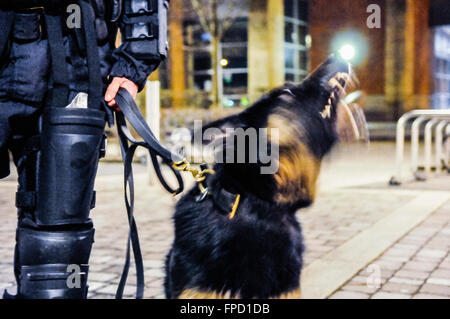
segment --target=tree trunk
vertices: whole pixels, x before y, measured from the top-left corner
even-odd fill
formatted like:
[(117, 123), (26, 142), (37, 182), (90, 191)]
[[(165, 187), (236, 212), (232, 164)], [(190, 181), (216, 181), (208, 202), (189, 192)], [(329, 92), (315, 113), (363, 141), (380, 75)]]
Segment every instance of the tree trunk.
[(212, 81), (213, 107), (220, 107), (221, 103), (220, 91), (219, 82), (223, 79), (220, 79), (220, 63), (219, 58), (220, 42), (221, 38), (219, 28), (220, 28), (220, 24), (218, 16), (218, 4), (217, 0), (213, 0), (211, 4), (212, 11), (211, 32), (211, 42), (212, 48), (211, 54), (212, 70), (213, 72), (212, 77)]
[(212, 41), (211, 59), (212, 63), (212, 72), (213, 70), (212, 79), (212, 87), (213, 103), (213, 107), (219, 107), (221, 104), (220, 90), (219, 83), (220, 79), (219, 78), (220, 72), (219, 49), (220, 39), (217, 37), (213, 36)]

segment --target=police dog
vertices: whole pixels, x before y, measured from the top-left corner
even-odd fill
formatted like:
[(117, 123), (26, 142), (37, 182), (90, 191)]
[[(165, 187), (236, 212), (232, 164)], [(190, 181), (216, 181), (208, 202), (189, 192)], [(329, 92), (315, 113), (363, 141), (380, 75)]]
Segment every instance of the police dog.
[[(350, 65), (337, 57), (331, 56), (299, 85), (289, 84), (274, 90), (241, 113), (213, 122), (202, 129), (216, 128), (223, 132), (222, 142), (225, 149), (235, 148), (226, 137), (230, 128), (267, 128), (267, 143), (269, 148), (274, 149), (273, 145), (277, 145), (278, 151), (277, 163), (278, 169), (271, 174), (261, 174), (261, 168), (264, 164), (260, 162), (223, 162), (214, 164), (215, 174), (209, 177), (206, 184), (207, 192), (194, 187), (178, 202), (174, 216), (175, 236), (172, 248), (166, 258), (165, 294), (167, 298), (216, 298), (300, 298), (300, 277), (304, 249), (301, 227), (295, 216), (296, 210), (309, 206), (314, 201), (321, 160), (341, 137), (347, 139), (358, 138), (358, 128), (353, 113), (343, 101), (346, 85), (352, 81)], [(275, 141), (272, 132), (274, 128), (278, 131)]]

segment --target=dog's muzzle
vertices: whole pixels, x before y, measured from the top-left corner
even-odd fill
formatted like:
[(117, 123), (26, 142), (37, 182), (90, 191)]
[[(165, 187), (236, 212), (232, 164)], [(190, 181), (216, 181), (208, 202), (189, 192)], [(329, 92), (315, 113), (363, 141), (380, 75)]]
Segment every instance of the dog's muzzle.
[(336, 129), (340, 142), (356, 142), (360, 141), (369, 142), (369, 134), (367, 122), (363, 110), (356, 102), (361, 97), (362, 93), (360, 90), (347, 95), (346, 90), (347, 86), (353, 86), (357, 80), (350, 66), (348, 73), (339, 73), (328, 82), (333, 88), (333, 92), (329, 100), (329, 107), (334, 109), (336, 114)]

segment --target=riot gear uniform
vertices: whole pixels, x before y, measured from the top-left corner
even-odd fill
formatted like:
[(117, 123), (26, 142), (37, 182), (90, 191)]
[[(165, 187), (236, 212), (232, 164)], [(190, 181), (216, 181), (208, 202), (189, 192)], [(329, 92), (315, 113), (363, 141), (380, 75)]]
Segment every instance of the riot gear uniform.
[[(9, 149), (12, 153), (19, 175), (19, 186), (16, 198), (19, 219), (17, 228), (14, 267), (18, 286), (17, 297), (4, 292), (6, 298), (86, 298), (89, 257), (94, 239), (94, 228), (88, 212), (95, 206), (94, 182), (99, 158), (104, 155), (104, 128), (107, 120), (112, 125), (111, 114), (102, 97), (110, 77), (124, 77), (134, 82), (142, 90), (148, 77), (167, 55), (167, 20), (168, 0), (20, 0), (10, 4), (0, 4), (0, 141), (0, 179), (9, 175)], [(66, 107), (80, 91), (88, 94), (87, 108), (70, 108)], [(67, 21), (72, 18), (75, 25), (77, 8), (81, 14), (81, 24), (78, 28)], [(119, 28), (122, 35), (122, 45), (115, 49), (115, 39)], [(70, 285), (70, 275), (75, 272), (80, 279)]]

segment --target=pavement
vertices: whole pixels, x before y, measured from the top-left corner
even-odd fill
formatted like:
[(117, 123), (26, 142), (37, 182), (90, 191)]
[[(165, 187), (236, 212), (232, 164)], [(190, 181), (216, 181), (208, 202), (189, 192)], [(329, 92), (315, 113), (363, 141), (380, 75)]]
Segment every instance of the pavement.
[[(317, 199), (312, 207), (299, 211), (297, 215), (302, 225), (306, 243), (305, 266), (302, 272), (302, 298), (450, 298), (450, 176), (434, 176), (425, 182), (414, 182), (408, 168), (404, 170), (405, 182), (402, 186), (390, 187), (387, 183), (395, 169), (394, 143), (382, 142), (368, 145), (341, 145), (324, 160)], [(89, 298), (113, 298), (118, 284), (123, 265), (128, 231), (126, 214), (123, 197), (121, 165), (103, 162), (100, 167), (96, 185), (97, 195), (97, 207), (91, 213), (96, 229), (96, 238), (91, 258), (91, 271), (89, 277)], [(177, 199), (168, 194), (157, 184), (149, 186), (145, 167), (139, 164), (136, 167), (136, 193), (135, 214), (141, 238), (146, 278), (145, 298), (163, 298), (163, 263), (173, 238), (172, 211)], [(0, 286), (0, 290), (7, 288), (14, 292), (14, 279), (12, 267), (16, 216), (14, 207), (15, 175), (0, 182)], [(125, 296), (130, 299), (136, 291), (134, 273), (131, 269)]]

